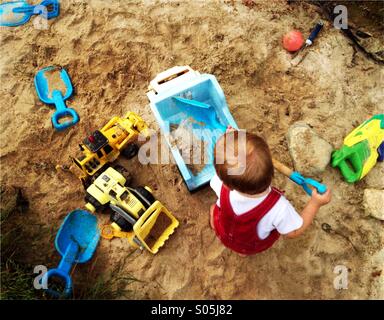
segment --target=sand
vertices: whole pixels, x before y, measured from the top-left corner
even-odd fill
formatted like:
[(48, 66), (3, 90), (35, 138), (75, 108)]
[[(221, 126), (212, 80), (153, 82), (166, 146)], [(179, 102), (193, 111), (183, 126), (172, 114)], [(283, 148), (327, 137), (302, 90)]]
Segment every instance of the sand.
[(170, 225), (173, 221), (164, 213), (160, 213), (157, 218), (156, 222), (145, 239), (145, 241), (150, 249), (151, 248), (152, 248), (163, 233)]
[(63, 98), (67, 92), (67, 88), (64, 82), (61, 77), (61, 74), (60, 69), (54, 69), (44, 72), (44, 76), (47, 82), (48, 97), (52, 99), (52, 95), (55, 90), (59, 91), (61, 94)]
[[(176, 147), (179, 151), (184, 161), (191, 172), (195, 176), (199, 174), (209, 161), (208, 152), (209, 146), (207, 142), (202, 140), (195, 134), (192, 126), (196, 121), (192, 118), (187, 118), (180, 123), (180, 125), (171, 125), (170, 137), (169, 137), (171, 145)], [(203, 130), (205, 124), (201, 122), (200, 126)]]
[[(76, 208), (84, 208), (84, 193), (80, 181), (68, 171), (55, 169), (56, 165), (70, 167), (70, 158), (86, 135), (102, 126), (114, 115), (123, 115), (130, 110), (139, 113), (153, 129), (159, 130), (145, 95), (150, 80), (158, 73), (176, 65), (189, 65), (196, 70), (215, 75), (224, 91), (232, 114), (239, 126), (263, 135), (270, 145), (274, 157), (288, 165), (292, 165), (285, 137), (288, 127), (297, 120), (303, 120), (335, 147), (340, 147), (347, 133), (383, 106), (383, 69), (355, 50), (344, 36), (327, 22), (321, 34), (302, 62), (296, 68), (290, 65), (291, 55), (283, 50), (281, 44), (282, 35), (293, 28), (302, 30), (306, 35), (321, 16), (315, 6), (298, 3), (288, 4), (284, 1), (258, 1), (250, 8), (237, 1), (109, 1), (94, 0), (90, 1), (61, 1), (61, 16), (49, 22), (49, 30), (35, 30), (32, 21), (21, 27), (11, 29), (1, 28), (0, 78), (1, 82), (1, 139), (0, 143), (1, 179), (3, 183), (20, 187), (30, 203), (30, 210), (19, 216), (20, 221), (25, 221), (26, 246), (17, 252), (29, 264), (54, 266), (60, 261), (53, 242), (59, 226), (67, 213)], [(217, 199), (209, 187), (192, 194), (188, 192), (175, 165), (142, 165), (136, 159), (118, 161), (134, 174), (134, 184), (151, 186), (157, 198), (180, 220), (180, 225), (156, 255), (131, 249), (126, 239), (101, 240), (93, 262), (76, 268), (74, 282), (76, 291), (80, 284), (89, 285), (95, 272), (106, 274), (124, 261), (123, 272), (142, 280), (129, 285), (136, 299), (207, 299), (346, 299), (383, 298), (383, 223), (365, 215), (362, 203), (365, 180), (352, 185), (345, 183), (337, 170), (328, 167), (321, 180), (333, 190), (333, 202), (321, 209), (309, 230), (300, 238), (293, 240), (281, 240), (270, 250), (250, 258), (242, 258), (223, 247), (209, 226), (209, 207)], [(76, 92), (67, 103), (77, 110), (81, 120), (77, 125), (62, 132), (56, 132), (51, 126), (51, 109), (38, 100), (32, 79), (38, 70), (49, 65), (61, 65), (67, 69)], [(302, 190), (277, 172), (273, 184), (284, 191), (287, 197), (300, 212), (308, 198)], [(349, 269), (348, 290), (334, 289), (335, 269), (340, 264)], [(100, 225), (108, 222), (108, 216), (99, 214)], [(332, 228), (322, 229), (324, 222)]]

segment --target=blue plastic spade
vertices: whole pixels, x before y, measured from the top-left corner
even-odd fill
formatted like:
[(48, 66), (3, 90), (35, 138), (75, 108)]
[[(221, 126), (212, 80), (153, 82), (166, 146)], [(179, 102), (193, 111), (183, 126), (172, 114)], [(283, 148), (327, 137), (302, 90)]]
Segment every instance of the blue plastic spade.
[[(57, 268), (48, 270), (41, 282), (48, 285), (46, 291), (52, 298), (67, 298), (71, 296), (72, 292), (72, 281), (70, 274), (73, 264), (84, 263), (91, 259), (97, 247), (100, 236), (96, 216), (86, 211), (77, 209), (71, 212), (67, 215), (58, 232), (55, 241), (55, 245), (62, 258), (58, 267)], [(57, 278), (65, 284), (63, 292), (59, 292), (49, 287), (49, 279)]]
[(177, 107), (181, 109), (195, 120), (199, 122), (203, 122), (207, 128), (212, 129), (218, 129), (224, 133), (226, 130), (226, 126), (223, 125), (218, 121), (215, 109), (211, 105), (201, 102), (194, 100), (187, 99), (179, 97), (173, 97)]
[[(50, 66), (39, 71), (36, 75), (34, 80), (37, 93), (39, 97), (44, 103), (49, 104), (55, 104), (56, 110), (52, 116), (52, 124), (56, 130), (61, 131), (76, 124), (79, 120), (79, 117), (75, 110), (71, 108), (67, 108), (64, 101), (70, 97), (73, 92), (73, 88), (68, 74), (65, 69), (54, 66)], [(63, 88), (65, 88), (65, 92), (62, 92), (56, 88), (50, 88), (48, 73), (52, 74), (52, 73), (58, 72), (60, 77), (62, 81)], [(60, 119), (64, 118), (69, 116), (70, 120), (64, 122), (60, 122)]]
[(60, 9), (59, 0), (46, 0), (37, 5), (30, 5), (25, 1), (19, 1), (7, 2), (0, 4), (0, 26), (4, 26), (11, 27), (18, 26), (27, 23), (33, 15), (41, 15), (47, 19), (51, 19), (57, 17), (59, 14)]
[(7, 2), (0, 4), (0, 26), (4, 26), (8, 27), (17, 26), (21, 25), (29, 21), (30, 17), (31, 16), (23, 13), (15, 13), (13, 10), (17, 8), (21, 8), (29, 6), (27, 5), (29, 4), (24, 1), (17, 1), (13, 2)]
[(292, 172), (292, 173), (289, 177), (292, 181), (301, 186), (310, 197), (312, 195), (312, 191), (311, 187), (316, 188), (317, 192), (321, 194), (325, 193), (327, 191), (327, 187), (324, 185), (313, 179), (304, 177), (300, 173), (295, 171), (296, 172)]
[(273, 159), (273, 164), (275, 168), (286, 176), (288, 177), (294, 182), (303, 188), (307, 194), (311, 196), (312, 194), (312, 188), (316, 188), (317, 192), (321, 194), (326, 193), (327, 189), (326, 185), (320, 183), (313, 179), (305, 177), (303, 175), (296, 171), (294, 171), (286, 166), (282, 163), (275, 159)]

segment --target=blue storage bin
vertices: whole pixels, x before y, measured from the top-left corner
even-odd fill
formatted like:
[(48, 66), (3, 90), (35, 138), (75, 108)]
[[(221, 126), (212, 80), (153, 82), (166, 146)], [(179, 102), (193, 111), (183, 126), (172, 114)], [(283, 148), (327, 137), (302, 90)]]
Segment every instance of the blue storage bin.
[[(174, 67), (158, 75), (151, 83), (149, 88), (150, 90), (147, 95), (150, 101), (150, 106), (164, 136), (189, 191), (193, 191), (207, 184), (215, 173), (213, 162), (213, 152), (215, 143), (218, 137), (224, 133), (227, 126), (231, 126), (236, 129), (239, 129), (230, 112), (222, 89), (214, 76), (209, 74), (201, 74), (187, 67)], [(200, 172), (194, 175), (185, 162), (177, 146), (173, 145), (169, 138), (171, 124), (178, 124), (187, 117), (195, 118), (198, 113), (212, 112), (212, 107), (216, 115), (216, 119), (221, 124), (220, 129), (205, 124), (204, 129), (209, 129), (205, 131), (200, 138), (207, 141), (207, 154), (209, 161)], [(209, 110), (201, 108), (190, 106), (183, 107), (174, 97), (178, 97), (186, 99), (198, 101), (211, 106)], [(193, 127), (198, 128), (199, 124), (194, 124)]]

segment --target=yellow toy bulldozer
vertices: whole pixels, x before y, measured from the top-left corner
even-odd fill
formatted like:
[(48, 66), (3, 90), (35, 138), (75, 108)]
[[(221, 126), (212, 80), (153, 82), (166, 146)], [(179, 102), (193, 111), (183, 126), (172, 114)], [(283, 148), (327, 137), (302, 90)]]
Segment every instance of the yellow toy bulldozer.
[(106, 171), (99, 175), (97, 179), (87, 188), (85, 200), (87, 209), (92, 212), (98, 211), (102, 211), (110, 207), (112, 210), (111, 218), (112, 224), (102, 227), (101, 237), (108, 239), (115, 237), (127, 238), (131, 245), (145, 249), (154, 254), (158, 252), (159, 249), (179, 225), (178, 221), (159, 201), (155, 199), (150, 188), (146, 187), (131, 188), (126, 186), (126, 178), (113, 168), (109, 167)]
[(134, 157), (138, 151), (138, 147), (136, 142), (140, 134), (147, 138), (149, 134), (148, 127), (141, 117), (132, 112), (128, 112), (123, 118), (115, 116), (100, 130), (96, 130), (79, 145), (81, 154), (77, 157), (71, 159), (80, 171), (79, 177), (86, 189), (94, 179), (105, 169), (107, 164), (116, 160), (120, 154), (128, 158)]

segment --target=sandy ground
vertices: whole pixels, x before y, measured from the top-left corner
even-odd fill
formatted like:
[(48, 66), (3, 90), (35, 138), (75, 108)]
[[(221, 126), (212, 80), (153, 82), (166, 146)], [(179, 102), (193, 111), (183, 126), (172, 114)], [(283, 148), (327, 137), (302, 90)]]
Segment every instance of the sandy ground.
[[(21, 27), (1, 30), (1, 181), (5, 183), (21, 187), (30, 202), (30, 210), (20, 217), (28, 231), (27, 245), (18, 252), (28, 263), (54, 266), (60, 259), (52, 244), (56, 231), (66, 214), (77, 207), (82, 208), (84, 192), (78, 179), (70, 173), (55, 171), (55, 165), (70, 165), (69, 156), (74, 154), (78, 144), (86, 134), (101, 127), (114, 115), (121, 115), (130, 110), (139, 113), (154, 130), (158, 129), (145, 94), (150, 80), (158, 73), (176, 65), (188, 65), (201, 72), (214, 74), (225, 92), (231, 111), (239, 126), (266, 136), (275, 158), (292, 166), (285, 137), (288, 127), (297, 120), (303, 120), (335, 147), (339, 147), (347, 132), (383, 107), (383, 69), (355, 51), (346, 38), (328, 23), (302, 63), (290, 68), (290, 55), (281, 48), (281, 37), (288, 29), (297, 28), (307, 34), (320, 16), (315, 7), (304, 4), (287, 5), (285, 1), (258, 1), (251, 10), (238, 1), (109, 1), (69, 1), (62, 1), (61, 17), (50, 21), (50, 30), (36, 30), (31, 22)], [(112, 241), (102, 240), (93, 263), (76, 268), (77, 283), (93, 280), (87, 274), (94, 269), (106, 274), (124, 260), (124, 273), (133, 275), (142, 281), (130, 285), (134, 298), (173, 299), (311, 299), (315, 298), (342, 299), (384, 298), (383, 271), (383, 223), (365, 215), (362, 204), (363, 189), (368, 186), (364, 180), (351, 186), (344, 182), (337, 171), (330, 168), (320, 177), (333, 191), (333, 203), (321, 209), (310, 229), (298, 240), (281, 240), (271, 250), (249, 258), (242, 258), (223, 247), (209, 227), (208, 218), (209, 205), (215, 201), (215, 195), (208, 187), (190, 195), (174, 165), (142, 165), (136, 160), (118, 160), (135, 174), (135, 183), (151, 185), (157, 196), (180, 221), (180, 227), (157, 255), (132, 250), (126, 241), (118, 239)], [(33, 78), (38, 70), (50, 64), (66, 67), (76, 92), (67, 103), (77, 110), (81, 119), (78, 125), (59, 134), (51, 128), (51, 108), (40, 102), (34, 89)], [(277, 173), (274, 184), (284, 191), (299, 211), (308, 199), (302, 190)], [(334, 267), (344, 265), (349, 269), (348, 290), (334, 290)], [(327, 222), (335, 232), (327, 234), (320, 226)], [(109, 217), (101, 215), (99, 221), (106, 221)]]

